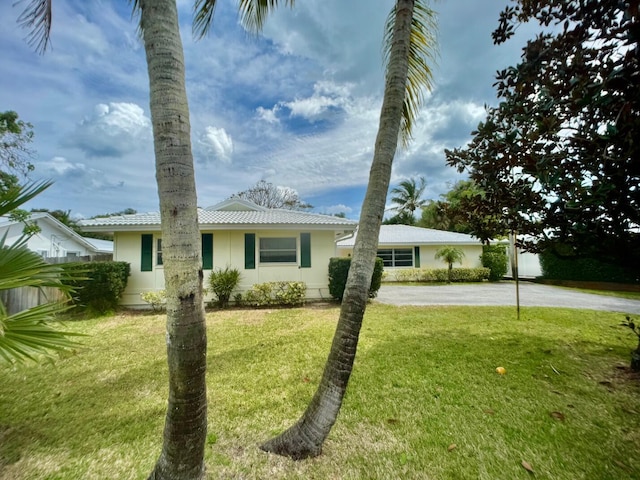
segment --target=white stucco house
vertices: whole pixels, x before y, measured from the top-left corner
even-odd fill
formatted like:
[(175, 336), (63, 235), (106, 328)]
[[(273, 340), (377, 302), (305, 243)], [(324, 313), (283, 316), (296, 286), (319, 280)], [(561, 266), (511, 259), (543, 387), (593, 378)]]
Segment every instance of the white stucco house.
[[(83, 237), (46, 212), (31, 213), (29, 221), (39, 227), (40, 231), (29, 238), (26, 243), (27, 247), (45, 258), (58, 257), (77, 257), (101, 254), (111, 254), (113, 250), (113, 241), (99, 240)], [(0, 239), (6, 235), (5, 241), (6, 245), (12, 245), (23, 237), (24, 223), (12, 220), (7, 217), (0, 217)]]
[[(476, 238), (467, 234), (418, 227), (406, 225), (382, 225), (379, 234), (378, 256), (383, 259), (385, 271), (407, 268), (430, 268), (434, 269), (447, 267), (441, 260), (436, 260), (435, 255), (438, 249), (444, 246), (451, 246), (456, 247), (463, 251), (464, 257), (461, 264), (455, 266), (469, 268), (481, 267), (482, 243)], [(350, 256), (353, 250), (356, 235), (337, 241), (338, 256)]]
[[(307, 285), (307, 299), (329, 298), (328, 287), (328, 264), (331, 257), (336, 255), (336, 240), (353, 233), (358, 225), (355, 221), (336, 217), (297, 211), (264, 208), (246, 200), (234, 198), (210, 207), (198, 210), (199, 222), (202, 239), (202, 256), (206, 283), (211, 270), (228, 266), (236, 268), (241, 272), (239, 291), (244, 293), (255, 284), (272, 281), (302, 281)], [(139, 293), (164, 289), (164, 278), (160, 213), (153, 212), (93, 219), (79, 222), (83, 229), (89, 232), (108, 232), (114, 235), (114, 260), (128, 262), (131, 266), (131, 274), (121, 302), (125, 306), (144, 306)]]

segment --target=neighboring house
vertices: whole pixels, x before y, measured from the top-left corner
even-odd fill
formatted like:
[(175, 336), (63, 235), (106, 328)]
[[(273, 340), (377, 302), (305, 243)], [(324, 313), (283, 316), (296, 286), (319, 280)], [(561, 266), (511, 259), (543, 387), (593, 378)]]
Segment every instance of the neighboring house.
[[(307, 287), (307, 298), (328, 298), (328, 268), (329, 258), (336, 255), (336, 240), (352, 233), (358, 225), (355, 221), (329, 216), (297, 211), (265, 208), (243, 199), (234, 198), (211, 207), (198, 210), (200, 228), (202, 236), (202, 252), (206, 288), (211, 270), (228, 266), (236, 268), (241, 272), (239, 291), (244, 293), (254, 284), (272, 281), (303, 281)], [(114, 234), (114, 260), (131, 263), (131, 275), (121, 303), (127, 306), (145, 305), (140, 298), (140, 293), (164, 289), (160, 213), (147, 213), (91, 219), (79, 222), (83, 229), (89, 232), (106, 232)]]
[[(101, 254), (111, 254), (113, 250), (113, 242), (86, 238), (81, 236), (46, 212), (40, 212), (30, 214), (29, 222), (38, 226), (40, 231), (29, 238), (26, 243), (27, 247), (45, 258), (58, 257), (77, 257)], [(23, 236), (24, 223), (12, 220), (7, 217), (0, 217), (0, 238), (6, 235), (5, 244), (12, 245)]]
[[(482, 266), (480, 258), (482, 251), (482, 243), (472, 235), (398, 224), (396, 225), (382, 225), (379, 234), (378, 254), (383, 260), (385, 270), (389, 270), (405, 268), (447, 268), (443, 261), (435, 259), (435, 255), (438, 249), (445, 246), (457, 247), (464, 252), (462, 263), (454, 266), (472, 268)], [(338, 256), (350, 256), (355, 243), (355, 236), (337, 241)]]

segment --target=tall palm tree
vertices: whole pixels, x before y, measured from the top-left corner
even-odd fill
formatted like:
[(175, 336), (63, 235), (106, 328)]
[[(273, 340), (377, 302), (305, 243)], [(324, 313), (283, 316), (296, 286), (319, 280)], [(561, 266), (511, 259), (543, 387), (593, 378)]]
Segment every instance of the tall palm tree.
[(400, 182), (398, 186), (394, 187), (391, 191), (392, 197), (390, 201), (396, 205), (393, 209), (398, 212), (398, 216), (410, 219), (412, 224), (415, 222), (414, 213), (417, 209), (421, 208), (426, 204), (426, 200), (422, 199), (426, 186), (426, 182), (423, 176), (416, 180), (413, 178)]
[(372, 276), (377, 251), (379, 231), (384, 212), (386, 196), (389, 186), (392, 164), (400, 132), (405, 146), (410, 139), (411, 127), (422, 101), (423, 88), (431, 87), (431, 72), (426, 60), (433, 58), (434, 47), (435, 15), (424, 0), (397, 0), (387, 21), (385, 40), (387, 65), (385, 89), (369, 182), (362, 208), (359, 226), (338, 323), (321, 381), (309, 405), (297, 423), (278, 436), (261, 445), (262, 450), (298, 459), (320, 455), (323, 444), (336, 420), (345, 394), (355, 358), (360, 330), (368, 298), (368, 289)]
[[(149, 479), (204, 479), (204, 450), (207, 426), (206, 372), (206, 328), (203, 304), (201, 251), (188, 105), (185, 84), (184, 55), (179, 28), (176, 0), (131, 0), (140, 18), (140, 29), (144, 43), (149, 75), (151, 114), (156, 162), (156, 175), (160, 205), (167, 316), (166, 339), (169, 374), (169, 395), (162, 452)], [(31, 30), (31, 41), (41, 52), (47, 48), (51, 24), (51, 7), (53, 0), (31, 0), (18, 21)], [(256, 31), (262, 27), (267, 15), (279, 2), (275, 0), (239, 0), (241, 21), (250, 29)], [(194, 34), (199, 37), (206, 35), (213, 18), (216, 0), (194, 0)], [(294, 0), (281, 0), (286, 4), (293, 5)]]

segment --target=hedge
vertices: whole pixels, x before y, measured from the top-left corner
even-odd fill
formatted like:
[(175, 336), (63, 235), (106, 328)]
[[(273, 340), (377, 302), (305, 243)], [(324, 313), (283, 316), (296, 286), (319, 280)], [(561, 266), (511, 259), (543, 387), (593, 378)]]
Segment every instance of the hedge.
[[(329, 290), (331, 297), (338, 301), (342, 301), (346, 284), (351, 261), (351, 257), (332, 257), (329, 263)], [(368, 293), (369, 298), (375, 298), (381, 285), (384, 266), (381, 258), (376, 258), (371, 282)]]
[(498, 281), (502, 279), (507, 272), (508, 264), (508, 259), (505, 245), (483, 245), (483, 252), (480, 258), (483, 266), (490, 269), (488, 281)]
[(130, 264), (126, 262), (110, 262), (68, 263), (62, 265), (65, 270), (76, 275), (81, 279), (64, 282), (74, 288), (72, 303), (78, 308), (93, 314), (101, 315), (115, 310), (126, 287), (130, 273)]
[(539, 254), (540, 263), (543, 277), (547, 279), (562, 280), (606, 282), (631, 283), (640, 283), (639, 273), (624, 268), (620, 266), (604, 262), (595, 258), (575, 257), (560, 257), (552, 252), (548, 251)]
[[(448, 269), (421, 269), (411, 268), (409, 269), (402, 269), (389, 272), (385, 279), (390, 281), (409, 282), (432, 282), (441, 283), (448, 282)], [(451, 282), (481, 282), (489, 279), (490, 269), (485, 267), (477, 268), (453, 268), (451, 272)]]

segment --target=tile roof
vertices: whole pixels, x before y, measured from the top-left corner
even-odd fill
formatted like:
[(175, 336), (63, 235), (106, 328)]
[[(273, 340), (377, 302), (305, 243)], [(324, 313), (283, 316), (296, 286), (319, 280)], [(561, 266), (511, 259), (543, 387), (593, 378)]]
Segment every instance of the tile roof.
[[(357, 222), (352, 220), (337, 217), (290, 210), (276, 209), (254, 210), (220, 210), (198, 209), (199, 224), (203, 227), (207, 227), (219, 229), (223, 227), (238, 226), (316, 226), (341, 229), (352, 230), (356, 227)], [(136, 227), (153, 229), (160, 226), (160, 216), (159, 212), (124, 215), (83, 220), (79, 223), (83, 229), (90, 231), (94, 229), (104, 230), (109, 227), (113, 230), (132, 230)]]
[[(474, 245), (481, 244), (479, 240), (471, 235), (460, 233), (417, 227), (405, 225), (382, 225), (380, 230), (379, 239), (379, 245), (423, 245), (427, 244), (442, 245)], [(355, 236), (337, 242), (338, 247), (352, 247), (355, 243)]]

